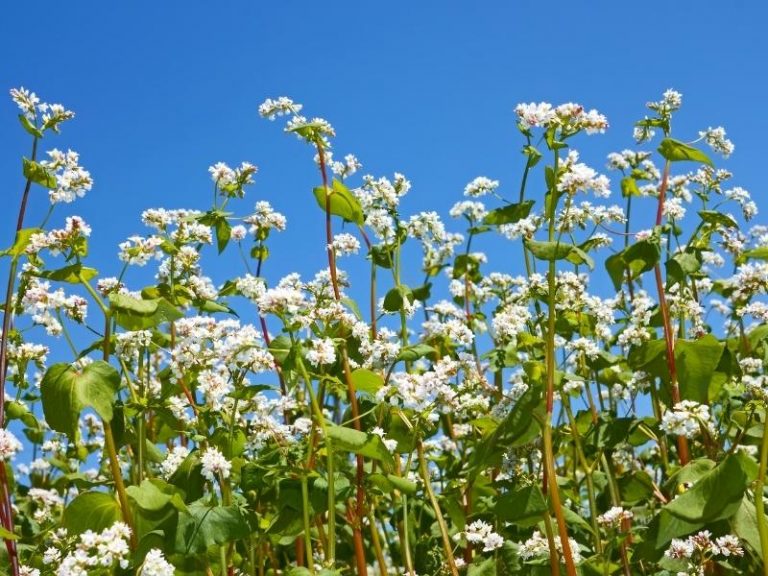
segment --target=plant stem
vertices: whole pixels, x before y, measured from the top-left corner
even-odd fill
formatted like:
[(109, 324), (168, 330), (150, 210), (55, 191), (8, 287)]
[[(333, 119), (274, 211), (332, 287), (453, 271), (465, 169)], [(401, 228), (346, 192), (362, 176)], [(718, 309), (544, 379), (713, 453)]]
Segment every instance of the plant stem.
[(441, 534), (443, 546), (450, 572), (454, 576), (458, 576), (458, 570), (453, 553), (451, 540), (446, 523), (431, 485), (431, 481), (422, 442), (418, 440), (417, 447), (419, 462), (426, 493), (434, 510)]
[[(670, 379), (670, 395), (673, 405), (679, 403), (681, 399), (679, 390), (674, 349), (674, 335), (672, 329), (669, 308), (665, 295), (665, 289), (660, 266), (658, 262), (654, 268), (655, 277), (663, 326), (666, 348), (667, 363)], [(666, 193), (668, 186), (671, 162), (666, 160), (661, 183), (659, 190), (658, 205), (656, 219), (656, 227), (661, 226), (663, 214), (663, 210)], [(686, 465), (690, 459), (687, 438), (681, 435), (677, 437), (678, 453), (681, 466)]]
[[(563, 553), (567, 576), (576, 576), (576, 570), (569, 541), (567, 527), (562, 508), (557, 480), (552, 434), (552, 422), (554, 406), (555, 371), (555, 331), (556, 309), (556, 265), (555, 260), (550, 260), (548, 268), (548, 295), (547, 299), (548, 309), (546, 340), (546, 414), (542, 432), (545, 472), (544, 478), (545, 488), (549, 493), (551, 506), (556, 519)], [(558, 151), (555, 151), (554, 172), (554, 180), (550, 193), (550, 199), (548, 213), (548, 240), (552, 243), (555, 239), (555, 221), (558, 190), (557, 186), (559, 159)]]
[(302, 505), (304, 529), (304, 536), (306, 557), (307, 567), (311, 575), (314, 574), (314, 562), (312, 550), (311, 534), (310, 532), (311, 528), (309, 510), (308, 478), (304, 474), (301, 479)]
[(764, 490), (766, 474), (766, 470), (768, 467), (768, 429), (766, 426), (768, 418), (768, 411), (765, 411), (763, 421), (763, 434), (761, 446), (761, 452), (758, 475), (754, 489), (754, 495), (757, 523), (760, 540), (764, 576), (768, 576), (768, 525), (766, 522), (764, 499)]

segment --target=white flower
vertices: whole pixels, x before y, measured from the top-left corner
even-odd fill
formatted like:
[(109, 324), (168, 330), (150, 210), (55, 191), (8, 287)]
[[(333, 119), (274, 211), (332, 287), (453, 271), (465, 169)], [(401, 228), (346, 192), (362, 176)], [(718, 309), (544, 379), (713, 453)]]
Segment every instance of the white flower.
[(341, 256), (353, 254), (357, 254), (360, 249), (360, 242), (352, 234), (346, 233), (341, 233), (334, 236), (332, 247), (335, 251), (337, 256)]
[(706, 131), (699, 131), (699, 137), (701, 138), (716, 152), (720, 153), (724, 158), (728, 158), (733, 152), (735, 148), (734, 144), (728, 139), (727, 140), (725, 129), (722, 127), (713, 128), (709, 127)]
[(213, 482), (216, 476), (220, 474), (222, 478), (228, 478), (230, 474), (232, 464), (228, 461), (218, 449), (214, 447), (210, 447), (206, 449), (201, 458), (202, 468), (202, 473), (209, 481)]
[(459, 537), (463, 534), (468, 542), (478, 544), (483, 543), (483, 552), (489, 552), (499, 548), (503, 545), (504, 541), (502, 537), (497, 533), (493, 531), (493, 527), (489, 524), (481, 520), (477, 520), (466, 527), (465, 531), (456, 535)]
[(466, 185), (464, 192), (464, 196), (475, 197), (482, 196), (493, 192), (499, 187), (499, 180), (492, 180), (483, 176), (479, 176)]
[(6, 429), (0, 427), (0, 462), (6, 462), (12, 460), (18, 452), (22, 450), (23, 446), (13, 433)]
[(597, 520), (599, 524), (609, 527), (620, 527), (623, 520), (633, 519), (633, 513), (619, 506), (614, 506), (605, 513), (597, 517)]
[[(530, 538), (519, 545), (518, 553), (524, 561), (537, 558), (549, 557), (549, 546), (547, 538), (537, 529)], [(578, 564), (581, 560), (581, 556), (578, 543), (574, 539), (570, 538), (568, 540), (570, 547), (573, 561)], [(559, 536), (555, 536), (555, 545), (558, 552), (562, 557), (563, 551), (562, 542)]]
[(164, 478), (168, 479), (173, 475), (180, 465), (186, 458), (189, 454), (189, 449), (180, 445), (171, 448), (168, 452), (165, 459), (160, 465), (161, 470)]
[(310, 342), (311, 349), (307, 351), (306, 356), (307, 360), (314, 366), (333, 364), (336, 360), (335, 348), (333, 340), (329, 338), (325, 338), (323, 339), (312, 339)]
[(703, 425), (713, 436), (715, 433), (714, 424), (711, 419), (711, 415), (709, 410), (709, 406), (688, 400), (684, 400), (674, 405), (673, 410), (669, 410), (662, 416), (662, 421), (660, 426), (661, 430), (671, 435), (682, 436), (692, 439), (699, 435)]
[(273, 99), (268, 98), (259, 106), (258, 111), (260, 116), (273, 120), (278, 116), (289, 114), (298, 114), (303, 107), (301, 104), (294, 103), (291, 99), (284, 96)]
[(152, 548), (147, 554), (139, 572), (138, 576), (173, 576), (175, 573), (175, 569), (173, 565), (166, 561), (161, 550)]

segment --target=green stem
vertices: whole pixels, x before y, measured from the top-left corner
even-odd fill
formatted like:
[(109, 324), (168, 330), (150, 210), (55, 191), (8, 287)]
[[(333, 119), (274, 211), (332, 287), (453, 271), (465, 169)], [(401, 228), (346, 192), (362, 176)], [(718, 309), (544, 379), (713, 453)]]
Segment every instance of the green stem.
[(314, 574), (314, 563), (310, 530), (311, 530), (309, 507), (308, 479), (306, 475), (303, 475), (301, 479), (303, 520), (304, 528), (304, 534), (305, 548), (307, 567), (311, 575)]
[(440, 531), (444, 550), (450, 571), (453, 576), (458, 576), (458, 570), (455, 560), (451, 541), (446, 522), (443, 516), (438, 502), (431, 485), (431, 481), (422, 443), (420, 439), (417, 444), (418, 455), (421, 473), (427, 495), (433, 508)]
[(768, 467), (768, 429), (766, 426), (768, 418), (768, 411), (765, 411), (763, 421), (763, 434), (761, 446), (761, 452), (758, 476), (755, 483), (754, 494), (756, 512), (756, 516), (760, 540), (763, 564), (763, 572), (764, 576), (768, 576), (768, 527), (766, 520), (764, 500), (764, 490), (766, 474), (766, 470)]

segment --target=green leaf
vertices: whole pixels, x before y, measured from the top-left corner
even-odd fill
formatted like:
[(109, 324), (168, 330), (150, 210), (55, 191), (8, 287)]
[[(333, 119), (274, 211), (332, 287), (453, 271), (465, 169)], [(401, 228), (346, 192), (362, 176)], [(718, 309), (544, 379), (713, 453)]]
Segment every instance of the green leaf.
[(39, 129), (23, 114), (19, 114), (18, 117), (21, 124), (28, 133), (39, 138), (43, 138), (43, 132)]
[(35, 272), (34, 275), (43, 278), (55, 281), (64, 282), (74, 284), (78, 284), (83, 281), (88, 281), (94, 278), (99, 273), (96, 269), (82, 266), (79, 262), (59, 269), (50, 271), (46, 270)]
[(166, 322), (170, 322), (183, 318), (183, 313), (164, 298), (139, 299), (123, 294), (110, 294), (109, 299), (113, 317), (118, 325), (128, 330), (141, 330), (155, 327)]
[(394, 465), (394, 460), (392, 455), (384, 444), (382, 438), (375, 434), (370, 434), (351, 428), (330, 424), (326, 426), (327, 435), (332, 441), (334, 449), (341, 449), (359, 454), (369, 458), (375, 459), (381, 462), (385, 470), (391, 470)]
[(736, 260), (736, 264), (743, 264), (746, 260), (750, 259), (763, 260), (768, 260), (768, 246), (763, 246), (753, 249), (747, 250), (740, 254)]
[(9, 248), (0, 252), (0, 256), (10, 256), (15, 260), (25, 253), (26, 248), (29, 244), (32, 235), (43, 232), (43, 230), (39, 228), (28, 228), (26, 229), (22, 229), (17, 232), (15, 237), (14, 244)]
[(483, 560), (481, 556), (480, 557), (467, 567), (467, 576), (497, 576), (496, 558), (492, 557)]
[(718, 211), (710, 210), (702, 210), (698, 212), (703, 221), (711, 224), (728, 228), (738, 228), (738, 224), (732, 216)]
[(412, 304), (414, 300), (414, 296), (412, 290), (407, 286), (403, 284), (389, 290), (385, 296), (383, 303), (384, 310), (388, 312), (396, 312), (404, 308), (406, 302)]
[[(341, 217), (345, 220), (362, 226), (364, 222), (364, 216), (361, 205), (355, 196), (350, 192), (346, 186), (334, 178), (329, 194), (330, 213)], [(318, 204), (324, 212), (326, 209), (326, 195), (325, 188), (321, 187), (315, 187), (313, 192)]]
[(77, 437), (79, 415), (84, 408), (93, 408), (102, 419), (108, 422), (112, 419), (116, 392), (120, 383), (120, 376), (116, 369), (105, 361), (95, 361), (78, 371), (69, 363), (54, 364), (48, 368), (41, 382), (41, 391), (44, 414), (47, 422), (54, 430), (67, 434), (72, 440)]
[(493, 210), (488, 213), (483, 220), (484, 224), (491, 225), (500, 225), (514, 223), (528, 216), (534, 204), (534, 200), (527, 200), (520, 203), (507, 205)]
[(352, 381), (357, 392), (364, 392), (371, 395), (375, 395), (384, 384), (383, 378), (380, 374), (364, 368), (358, 368), (351, 373)]
[(65, 509), (63, 515), (62, 526), (68, 530), (71, 535), (81, 534), (87, 530), (100, 531), (111, 526), (116, 522), (122, 520), (120, 505), (112, 494), (101, 492), (85, 492), (78, 495)]
[(707, 404), (715, 398), (720, 390), (711, 389), (712, 379), (724, 350), (726, 344), (709, 334), (697, 340), (677, 340), (675, 344), (675, 355), (681, 398)]
[(622, 178), (620, 185), (623, 197), (638, 196), (641, 194), (639, 188), (638, 188), (636, 179), (630, 176)]
[(664, 506), (664, 510), (683, 521), (702, 525), (722, 519), (728, 518), (735, 514), (741, 505), (743, 497), (747, 487), (756, 475), (755, 464), (747, 461), (749, 457), (741, 453), (737, 453), (726, 456), (722, 463), (703, 476), (688, 490), (674, 499)]
[(426, 344), (416, 344), (401, 348), (396, 360), (397, 361), (413, 362), (423, 357), (436, 355), (437, 351), (434, 347)]
[(7, 540), (18, 540), (19, 536), (12, 532), (1, 526), (0, 527), (0, 539)]
[(665, 138), (660, 144), (658, 151), (664, 158), (672, 162), (679, 161), (691, 161), (703, 163), (713, 167), (714, 165), (708, 156), (700, 150), (677, 140), (669, 138)]
[(548, 509), (540, 488), (534, 485), (532, 486), (526, 486), (515, 491), (504, 494), (498, 498), (496, 505), (494, 509), (496, 516), (501, 520), (507, 522), (512, 522), (519, 526), (534, 525), (540, 521), (542, 516)]
[(57, 181), (56, 177), (53, 173), (38, 162), (23, 158), (23, 173), (24, 177), (48, 189), (55, 189), (57, 186)]
[(250, 533), (250, 529), (246, 520), (237, 506), (208, 506), (205, 501), (198, 500), (188, 506), (188, 511), (179, 513), (176, 533), (175, 548), (177, 552), (185, 554), (192, 554), (205, 552), (210, 546), (221, 545), (243, 538), (247, 538)]
[(698, 259), (693, 253), (683, 252), (675, 255), (665, 263), (668, 281), (672, 285), (684, 282), (686, 278), (700, 269), (701, 265)]
[(128, 495), (136, 504), (142, 510), (153, 512), (160, 511), (173, 501), (177, 506), (184, 510), (184, 505), (177, 489), (173, 486), (160, 479), (146, 479), (139, 485), (132, 485), (127, 487), (126, 491)]
[(580, 248), (572, 244), (544, 241), (537, 241), (527, 240), (524, 244), (536, 258), (547, 261), (560, 260), (565, 259), (570, 262), (577, 265), (586, 264), (590, 269), (594, 269), (594, 262), (592, 258)]

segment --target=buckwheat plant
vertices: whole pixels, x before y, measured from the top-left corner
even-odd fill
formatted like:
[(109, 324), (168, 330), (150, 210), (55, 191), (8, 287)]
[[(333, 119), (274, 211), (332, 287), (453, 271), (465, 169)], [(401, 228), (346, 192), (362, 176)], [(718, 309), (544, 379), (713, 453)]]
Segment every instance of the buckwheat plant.
[[(264, 199), (247, 199), (259, 173), (255, 164), (211, 162), (211, 187), (198, 207), (152, 207), (140, 214), (144, 230), (115, 246), (115, 267), (102, 274), (89, 263), (90, 223), (70, 212), (95, 185), (76, 151), (41, 150), (75, 114), (20, 87), (10, 91), (32, 151), (22, 161), (22, 191), (14, 238), (1, 253), (6, 284), (0, 346), (0, 539), (0, 574), (7, 576), (170, 575), (561, 575), (768, 574), (768, 531), (764, 501), (768, 448), (765, 426), (768, 397), (768, 227), (751, 224), (759, 207), (713, 158), (735, 152), (721, 126), (673, 138), (672, 120), (682, 106), (682, 94), (668, 89), (635, 126), (632, 147), (608, 155), (604, 175), (577, 152), (609, 128), (605, 115), (577, 104), (522, 103), (514, 109), (522, 154), (519, 184), (483, 175), (455, 186), (458, 200), (448, 214), (407, 212), (408, 195), (419, 191), (402, 173), (367, 175), (355, 154), (337, 154), (333, 125), (286, 97), (267, 99), (257, 110), (304, 146), (317, 175), (307, 186), (305, 206), (324, 222), (324, 234), (293, 247), (318, 258), (314, 267), (277, 278), (269, 274), (270, 248), (286, 241), (289, 219)], [(204, 270), (212, 258), (226, 258), (225, 277), (210, 277)], [(48, 203), (43, 222), (28, 222), (27, 204)], [(265, 123), (259, 137), (273, 138)]]

